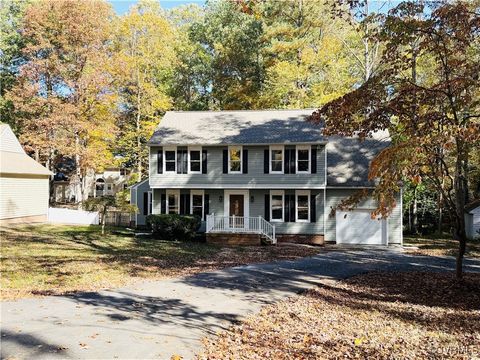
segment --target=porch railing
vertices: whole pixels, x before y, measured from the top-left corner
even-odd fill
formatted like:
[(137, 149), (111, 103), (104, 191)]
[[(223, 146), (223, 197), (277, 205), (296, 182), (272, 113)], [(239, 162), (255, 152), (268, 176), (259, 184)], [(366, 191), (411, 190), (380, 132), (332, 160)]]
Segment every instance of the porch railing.
[(276, 243), (275, 226), (265, 220), (262, 216), (254, 217), (232, 216), (220, 216), (213, 214), (211, 214), (206, 216), (206, 233), (248, 233), (261, 234), (274, 243)]

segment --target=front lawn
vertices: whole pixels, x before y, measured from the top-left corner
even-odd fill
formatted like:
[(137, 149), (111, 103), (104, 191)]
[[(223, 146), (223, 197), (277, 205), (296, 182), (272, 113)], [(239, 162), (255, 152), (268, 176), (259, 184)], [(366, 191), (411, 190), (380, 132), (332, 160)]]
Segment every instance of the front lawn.
[[(439, 256), (456, 256), (458, 252), (458, 241), (452, 240), (451, 235), (445, 234), (438, 235), (434, 234), (435, 235), (421, 236), (404, 236), (404, 245), (414, 247), (413, 249), (408, 249), (407, 253), (422, 255)], [(477, 240), (467, 242), (466, 256), (480, 258), (480, 241)]]
[(262, 311), (217, 336), (206, 339), (204, 351), (197, 357), (202, 359), (467, 359), (480, 357), (480, 274), (468, 274), (463, 285), (456, 284), (451, 274), (412, 272), (408, 273), (371, 273), (357, 276), (343, 281), (326, 283), (315, 289), (276, 304), (264, 307)]
[(116, 287), (144, 278), (158, 278), (185, 275), (249, 263), (273, 261), (279, 259), (293, 259), (316, 254), (320, 250), (310, 247), (279, 246), (225, 247), (196, 242), (175, 242), (136, 237), (132, 232), (121, 229), (110, 229), (105, 236), (101, 235), (99, 227), (93, 226), (69, 226), (37, 225), (28, 226), (3, 227), (0, 232), (1, 246), (1, 259), (0, 296), (2, 300), (35, 295), (60, 294), (75, 291), (85, 291)]

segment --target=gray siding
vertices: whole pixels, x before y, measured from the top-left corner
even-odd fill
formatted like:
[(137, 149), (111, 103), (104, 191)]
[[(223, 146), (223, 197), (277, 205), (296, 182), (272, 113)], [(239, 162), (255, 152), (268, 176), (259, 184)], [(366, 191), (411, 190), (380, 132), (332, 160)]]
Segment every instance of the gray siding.
[[(311, 190), (311, 196), (316, 196), (316, 222), (312, 223), (272, 222), (275, 226), (276, 232), (278, 234), (324, 234), (323, 201), (323, 190)], [(250, 190), (250, 196), (254, 196), (254, 203), (250, 203), (250, 216), (265, 216), (265, 195), (269, 194), (269, 190)], [(285, 190), (285, 194), (295, 194), (295, 190)]]
[(319, 145), (317, 151), (317, 174), (264, 174), (264, 149), (269, 148), (265, 146), (244, 146), (244, 149), (248, 149), (248, 174), (223, 174), (223, 149), (226, 147), (203, 147), (207, 152), (207, 164), (208, 174), (177, 174), (169, 173), (157, 174), (157, 153), (159, 148), (152, 146), (150, 152), (150, 186), (157, 188), (217, 188), (276, 188), (281, 189), (282, 187), (295, 188), (320, 188), (324, 186), (325, 182), (325, 159), (324, 146)]
[(149, 186), (148, 181), (147, 181), (131, 189), (130, 195), (131, 197), (131, 204), (136, 205), (138, 209), (138, 213), (131, 216), (131, 218), (136, 221), (136, 225), (141, 226), (145, 225), (146, 216), (144, 214), (144, 209), (143, 194), (151, 190)]
[[(331, 216), (331, 210), (337, 207), (341, 200), (355, 193), (358, 190), (350, 189), (327, 189), (326, 198), (326, 228), (325, 241), (336, 241), (336, 222), (335, 215)], [(400, 193), (397, 196), (397, 205), (388, 219), (389, 244), (401, 244), (403, 241), (401, 221), (401, 214), (402, 214)], [(374, 198), (367, 198), (358, 205), (357, 208), (372, 209), (377, 208)]]

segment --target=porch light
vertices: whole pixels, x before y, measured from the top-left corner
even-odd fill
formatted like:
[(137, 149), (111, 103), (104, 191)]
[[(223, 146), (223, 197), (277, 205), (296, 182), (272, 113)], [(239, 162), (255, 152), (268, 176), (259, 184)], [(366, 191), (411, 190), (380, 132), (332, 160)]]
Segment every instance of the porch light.
[(253, 203), (254, 203), (254, 198), (253, 194), (250, 198), (250, 202)]
[(219, 197), (219, 202), (223, 202), (223, 197), (221, 194)]

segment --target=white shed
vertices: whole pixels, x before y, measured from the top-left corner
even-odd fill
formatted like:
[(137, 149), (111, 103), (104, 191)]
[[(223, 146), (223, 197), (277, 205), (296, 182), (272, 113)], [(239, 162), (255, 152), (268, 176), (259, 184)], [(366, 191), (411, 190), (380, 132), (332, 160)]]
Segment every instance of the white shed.
[(466, 229), (467, 237), (471, 239), (476, 238), (480, 238), (480, 199), (478, 199), (466, 206), (466, 212), (465, 216), (466, 224)]
[(0, 223), (33, 222), (40, 222), (47, 221), (49, 202), (49, 179), (52, 173), (46, 168), (27, 155), (9, 126), (5, 124), (0, 124)]

